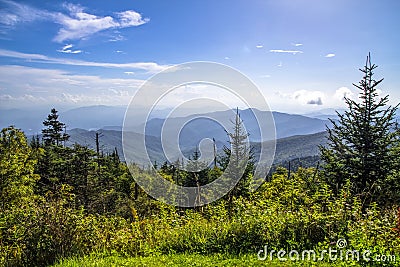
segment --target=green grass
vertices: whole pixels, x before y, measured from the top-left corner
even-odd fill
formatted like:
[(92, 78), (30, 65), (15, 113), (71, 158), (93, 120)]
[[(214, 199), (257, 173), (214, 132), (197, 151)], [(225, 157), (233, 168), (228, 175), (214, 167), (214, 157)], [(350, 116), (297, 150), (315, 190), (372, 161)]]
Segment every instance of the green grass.
[(61, 261), (52, 267), (59, 267), (63, 266), (68, 267), (76, 267), (123, 266), (146, 266), (153, 267), (166, 266), (170, 267), (181, 266), (229, 266), (291, 266), (347, 266), (350, 264), (340, 263), (332, 264), (326, 263), (305, 261), (303, 262), (293, 262), (289, 261), (283, 262), (276, 260), (272, 262), (267, 260), (263, 261), (258, 260), (256, 255), (250, 255), (234, 256), (218, 254), (209, 255), (191, 254), (174, 254), (170, 255), (157, 255), (146, 257), (132, 257), (110, 256), (105, 256), (93, 255), (80, 258), (74, 258)]

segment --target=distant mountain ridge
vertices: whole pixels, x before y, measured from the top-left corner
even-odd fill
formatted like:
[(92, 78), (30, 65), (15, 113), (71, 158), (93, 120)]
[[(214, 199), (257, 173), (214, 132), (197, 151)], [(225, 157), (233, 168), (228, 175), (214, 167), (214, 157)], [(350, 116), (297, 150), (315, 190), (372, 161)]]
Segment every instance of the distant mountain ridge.
[[(308, 135), (300, 135), (283, 138), (276, 140), (276, 150), (274, 163), (280, 163), (285, 161), (317, 156), (319, 153), (318, 145), (325, 145), (327, 141), (326, 136), (326, 132), (317, 133)], [(101, 130), (100, 145), (101, 150), (105, 153), (110, 153), (116, 148), (121, 158), (123, 158), (122, 137), (122, 131), (106, 130)], [(95, 149), (95, 137), (96, 131), (91, 131), (80, 129), (73, 129), (68, 132), (71, 137), (67, 144), (70, 145), (77, 143), (88, 146), (93, 149)], [(156, 161), (160, 163), (166, 161), (161, 144), (159, 139), (153, 136), (146, 136), (146, 146), (152, 162)], [(133, 146), (127, 149), (133, 149), (144, 136), (133, 132), (128, 134), (128, 137), (131, 141)], [(261, 142), (251, 142), (252, 146), (254, 147), (255, 157), (258, 158), (260, 151)], [(193, 151), (193, 147), (182, 147), (183, 153), (187, 154)], [(137, 155), (137, 158), (143, 160), (139, 163), (147, 162), (147, 155)], [(229, 145), (220, 141), (217, 145), (219, 149), (224, 145)], [(169, 144), (163, 144), (165, 149), (170, 149)], [(267, 141), (264, 145), (269, 146), (271, 141)]]
[[(216, 118), (217, 121), (222, 121), (231, 115), (232, 118), (232, 111), (220, 111), (209, 113), (199, 114), (183, 117), (171, 118), (167, 119), (170, 124), (181, 125), (185, 122), (189, 122), (182, 129), (180, 138), (181, 144), (196, 146), (203, 138), (214, 138), (220, 141), (228, 141), (226, 133), (222, 127), (217, 123), (209, 119), (201, 119), (191, 120), (197, 117), (209, 117)], [(276, 131), (276, 138), (283, 138), (296, 135), (306, 135), (325, 131), (327, 126), (331, 125), (331, 121), (308, 117), (300, 115), (289, 114), (278, 112), (272, 112), (272, 116), (274, 120)], [(249, 134), (249, 139), (254, 142), (267, 141), (261, 139), (258, 123), (254, 114), (261, 118), (269, 117), (270, 111), (262, 111), (255, 109), (240, 110), (240, 116), (246, 129)], [(146, 134), (158, 137), (160, 137), (165, 119), (154, 118), (148, 121), (145, 125), (139, 125), (132, 130), (138, 132), (145, 127)], [(228, 127), (234, 126), (231, 123)], [(226, 130), (230, 132), (231, 128)]]
[[(121, 130), (126, 110), (126, 106), (113, 106), (98, 105), (94, 106), (89, 106), (70, 109), (59, 109), (60, 120), (66, 124), (68, 129), (80, 128), (88, 130), (93, 129)], [(277, 137), (281, 138), (296, 135), (309, 134), (319, 132), (325, 130), (325, 124), (331, 125), (327, 118), (337, 119), (334, 109), (326, 109), (301, 115), (283, 113), (281, 112), (273, 112), (277, 130)], [(7, 127), (13, 125), (21, 129), (28, 135), (36, 134), (40, 133), (43, 127), (42, 123), (50, 112), (50, 108), (30, 109), (0, 109), (0, 128)], [(149, 122), (155, 125), (159, 124), (169, 113), (171, 109), (163, 109), (159, 110), (154, 110), (151, 114)], [(248, 121), (249, 127), (248, 132), (252, 134), (251, 138), (255, 140), (259, 137), (255, 131), (251, 126), (255, 124), (248, 114), (248, 110), (242, 110), (241, 114), (243, 121)], [(134, 111), (134, 116), (130, 119), (134, 121), (137, 120), (137, 126), (144, 122), (139, 119), (145, 116), (144, 109), (137, 107)], [(400, 121), (400, 110), (397, 115), (397, 120)], [(207, 112), (202, 112), (201, 115), (207, 115)], [(183, 113), (190, 113), (188, 110)], [(340, 108), (339, 112), (344, 112)], [(153, 136), (158, 134), (151, 133)], [(154, 121), (150, 122), (153, 118)]]
[[(126, 106), (117, 106), (95, 105), (64, 110), (55, 108), (59, 111), (60, 121), (64, 122), (68, 129), (80, 128), (88, 130), (93, 129), (99, 129), (104, 127), (110, 129), (116, 129), (121, 130), (126, 110)], [(42, 123), (47, 117), (51, 109), (42, 109), (23, 110), (21, 109), (0, 109), (0, 128), (9, 127), (7, 126), (14, 125), (22, 130), (27, 134), (36, 134), (40, 133), (43, 126)], [(165, 110), (155, 110), (150, 118), (163, 117), (167, 111)], [(141, 118), (144, 114), (143, 109), (138, 108), (134, 109), (137, 116), (131, 119)]]
[[(78, 128), (88, 130), (95, 130), (100, 129), (121, 131), (126, 107), (122, 106), (91, 106), (62, 111), (59, 112), (60, 120), (65, 123), (68, 129)], [(272, 112), (276, 128), (276, 138), (282, 138), (297, 135), (302, 135), (315, 133), (323, 131), (330, 122), (326, 120), (299, 115), (289, 114), (278, 112)], [(12, 124), (21, 129), (28, 135), (39, 134), (43, 127), (42, 123), (47, 117), (49, 111), (43, 110), (37, 110), (30, 112), (16, 109), (8, 110), (0, 110), (0, 127), (6, 127)], [(222, 142), (227, 141), (227, 136), (223, 128), (217, 123), (210, 120), (202, 119), (196, 119), (186, 124), (182, 129), (180, 137), (180, 144), (195, 146), (201, 140), (206, 137), (213, 138)], [(255, 109), (240, 110), (241, 117), (250, 136), (250, 140), (255, 142), (266, 141), (266, 139), (261, 140), (261, 136), (258, 127), (258, 123), (255, 118), (253, 112), (262, 118), (268, 117), (269, 111), (262, 111)], [(163, 116), (167, 115), (170, 110), (160, 110), (153, 113), (146, 125), (146, 135), (151, 135), (160, 138), (161, 134), (161, 129), (164, 122)], [(178, 124), (189, 121), (195, 117), (215, 117), (219, 122), (219, 119), (234, 118), (231, 110), (198, 114), (184, 117), (169, 118), (170, 124)], [(144, 117), (142, 109), (136, 108), (129, 119), (138, 125), (134, 131), (139, 133), (142, 131), (143, 123), (140, 119)]]

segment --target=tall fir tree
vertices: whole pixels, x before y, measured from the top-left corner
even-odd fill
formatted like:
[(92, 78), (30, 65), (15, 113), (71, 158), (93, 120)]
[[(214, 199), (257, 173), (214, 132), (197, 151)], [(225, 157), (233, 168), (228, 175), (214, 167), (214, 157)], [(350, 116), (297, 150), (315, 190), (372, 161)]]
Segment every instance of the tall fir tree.
[(251, 181), (254, 169), (254, 157), (252, 149), (247, 143), (249, 134), (245, 131), (242, 119), (240, 117), (239, 110), (237, 109), (235, 118), (233, 122), (233, 127), (232, 132), (226, 132), (230, 140), (229, 143), (231, 147), (224, 146), (223, 151), (223, 155), (220, 157), (219, 162), (224, 172), (224, 177), (230, 180), (234, 179), (239, 181), (227, 195), (230, 206), (234, 197), (241, 196), (248, 196), (250, 188), (250, 181)]
[(320, 147), (321, 156), (326, 164), (324, 170), (329, 183), (337, 193), (343, 187), (348, 179), (351, 181), (354, 193), (360, 195), (364, 200), (366, 205), (371, 201), (376, 200), (379, 196), (379, 192), (385, 185), (386, 178), (394, 169), (395, 158), (397, 157), (393, 150), (398, 141), (394, 130), (395, 126), (395, 117), (397, 106), (394, 107), (388, 106), (389, 96), (379, 97), (378, 86), (384, 79), (375, 80), (373, 76), (377, 66), (371, 63), (371, 58), (369, 54), (365, 66), (360, 70), (364, 75), (359, 84), (352, 84), (360, 90), (358, 102), (347, 97), (344, 98), (348, 108), (343, 114), (337, 113), (339, 117), (338, 121), (331, 120), (333, 127), (327, 129), (328, 137), (328, 143), (326, 147)]
[(50, 145), (50, 144), (54, 145), (59, 146), (63, 144), (69, 139), (69, 135), (65, 132), (66, 127), (64, 123), (60, 122), (58, 118), (59, 117), (58, 112), (55, 108), (53, 108), (47, 118), (43, 123), (43, 125), (48, 128), (42, 129), (42, 133), (43, 139), (46, 145)]

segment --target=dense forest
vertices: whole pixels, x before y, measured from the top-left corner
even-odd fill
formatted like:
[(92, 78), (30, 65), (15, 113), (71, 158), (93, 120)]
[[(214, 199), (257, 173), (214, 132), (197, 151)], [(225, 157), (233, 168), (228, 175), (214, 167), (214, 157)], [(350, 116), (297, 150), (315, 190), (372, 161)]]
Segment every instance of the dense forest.
[[(235, 161), (233, 169), (227, 170), (230, 154), (243, 154), (245, 149), (239, 111), (233, 120), (232, 129), (228, 134), (231, 140), (210, 166), (201, 166), (201, 171), (185, 171), (180, 168), (180, 162), (155, 163), (152, 169), (124, 162), (118, 152), (104, 153), (99, 149), (93, 150), (81, 144), (65, 146), (68, 136), (55, 108), (43, 122), (42, 135), (28, 139), (22, 131), (11, 126), (2, 130), (0, 136), (0, 266), (44, 266), (58, 263), (68, 265), (68, 258), (90, 257), (91, 262), (109, 257), (126, 258), (160, 257), (166, 265), (168, 255), (181, 255), (193, 262), (193, 255), (212, 257), (217, 263), (221, 258), (242, 259), (225, 265), (269, 265), (268, 259), (260, 260), (256, 254), (266, 246), (272, 251), (296, 249), (320, 251), (337, 248), (339, 240), (345, 241), (347, 250), (370, 251), (369, 257), (335, 260), (323, 258), (322, 262), (345, 266), (351, 264), (400, 265), (400, 133), (395, 117), (397, 107), (388, 106), (389, 96), (379, 96), (377, 87), (383, 81), (374, 79), (373, 74), (375, 67), (368, 56), (366, 65), (361, 70), (364, 76), (356, 86), (359, 90), (359, 100), (345, 99), (348, 109), (327, 129), (328, 143), (320, 148), (320, 164), (312, 168), (299, 168), (295, 171), (276, 166), (265, 178), (265, 182), (254, 192), (249, 188), (256, 164), (250, 148), (245, 163)], [(235, 172), (243, 170), (238, 183), (227, 195), (215, 202), (190, 208), (175, 207), (163, 203), (146, 194), (134, 180), (139, 177), (151, 180), (156, 174), (179, 185), (196, 187), (210, 183), (227, 171)], [(200, 154), (196, 149), (190, 158), (197, 160)], [(188, 170), (198, 170), (200, 166), (188, 166)], [(319, 264), (312, 260), (305, 264)], [(191, 263), (182, 259), (182, 265)], [(299, 258), (292, 263), (300, 263)]]

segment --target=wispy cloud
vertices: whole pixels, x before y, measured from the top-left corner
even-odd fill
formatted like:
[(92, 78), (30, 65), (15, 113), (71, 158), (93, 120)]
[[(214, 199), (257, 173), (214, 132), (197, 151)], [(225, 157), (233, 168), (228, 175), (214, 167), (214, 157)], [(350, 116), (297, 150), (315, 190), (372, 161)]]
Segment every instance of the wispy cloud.
[[(48, 20), (60, 25), (60, 28), (53, 40), (61, 43), (68, 40), (77, 40), (87, 38), (101, 31), (112, 29), (119, 29), (138, 26), (146, 23), (151, 19), (147, 18), (143, 18), (141, 14), (132, 10), (128, 10), (116, 13), (106, 16), (100, 16), (87, 12), (83, 6), (68, 3), (63, 5), (64, 9), (68, 12), (63, 13), (37, 9), (37, 8), (24, 4), (22, 4), (7, 0), (0, 0), (7, 7), (0, 12), (0, 24), (6, 28), (11, 28), (16, 26), (17, 24), (29, 22), (37, 20)], [(121, 40), (125, 37), (121, 35), (118, 36), (110, 40), (117, 41)]]
[(297, 50), (286, 50), (276, 49), (272, 49), (274, 50), (269, 50), (270, 52), (277, 53), (287, 53), (294, 54), (294, 55), (303, 53), (303, 51)]
[(262, 46), (264, 45), (256, 45), (256, 48), (260, 48), (259, 49), (264, 47)]
[(327, 58), (330, 58), (335, 57), (335, 54), (331, 53), (328, 54), (324, 56)]
[(82, 53), (82, 50), (74, 50), (70, 49), (74, 46), (72, 44), (68, 44), (66, 45), (59, 50), (56, 51), (63, 53), (77, 54)]
[(0, 0), (0, 2), (4, 4), (0, 12), (0, 24), (4, 27), (12, 27), (20, 23), (25, 23), (48, 18), (48, 12), (40, 10), (36, 8), (15, 2), (6, 0)]
[[(54, 40), (58, 42), (62, 42), (68, 40), (82, 39), (98, 32), (109, 29), (117, 29), (138, 26), (146, 23), (150, 20), (147, 18), (142, 18), (142, 15), (133, 10), (129, 10), (117, 13), (113, 16), (98, 16), (85, 12), (83, 7), (72, 4), (68, 4), (64, 6), (71, 13), (68, 15), (57, 13), (52, 15), (56, 23), (58, 23), (62, 26)], [(122, 39), (119, 34), (119, 39)]]
[(41, 69), (21, 66), (9, 65), (0, 66), (0, 83), (3, 88), (0, 95), (0, 106), (6, 106), (8, 107), (29, 105), (30, 104), (55, 104), (57, 103), (70, 104), (78, 103), (82, 105), (100, 104), (113, 105), (127, 104), (134, 93), (144, 81), (143, 80), (128, 78), (107, 78), (90, 75), (82, 75), (72, 74), (66, 71), (51, 69)]
[(296, 47), (303, 46), (303, 44), (301, 43), (293, 43), (292, 45)]
[(113, 36), (113, 37), (108, 40), (110, 42), (117, 42), (126, 40), (126, 38), (122, 35), (118, 33), (118, 34)]
[(5, 57), (17, 58), (26, 60), (33, 61), (40, 63), (55, 64), (67, 65), (82, 66), (97, 67), (114, 68), (118, 68), (139, 69), (147, 71), (153, 73), (161, 71), (170, 66), (166, 65), (160, 65), (156, 63), (152, 62), (143, 62), (121, 63), (95, 62), (78, 60), (59, 58), (49, 57), (44, 55), (38, 54), (32, 54), (24, 53), (8, 50), (0, 49), (0, 56)]
[(286, 99), (293, 100), (303, 105), (323, 105), (324, 103), (325, 95), (323, 92), (319, 91), (301, 90), (299, 90), (292, 93), (283, 93), (277, 92), (278, 95), (282, 98)]

